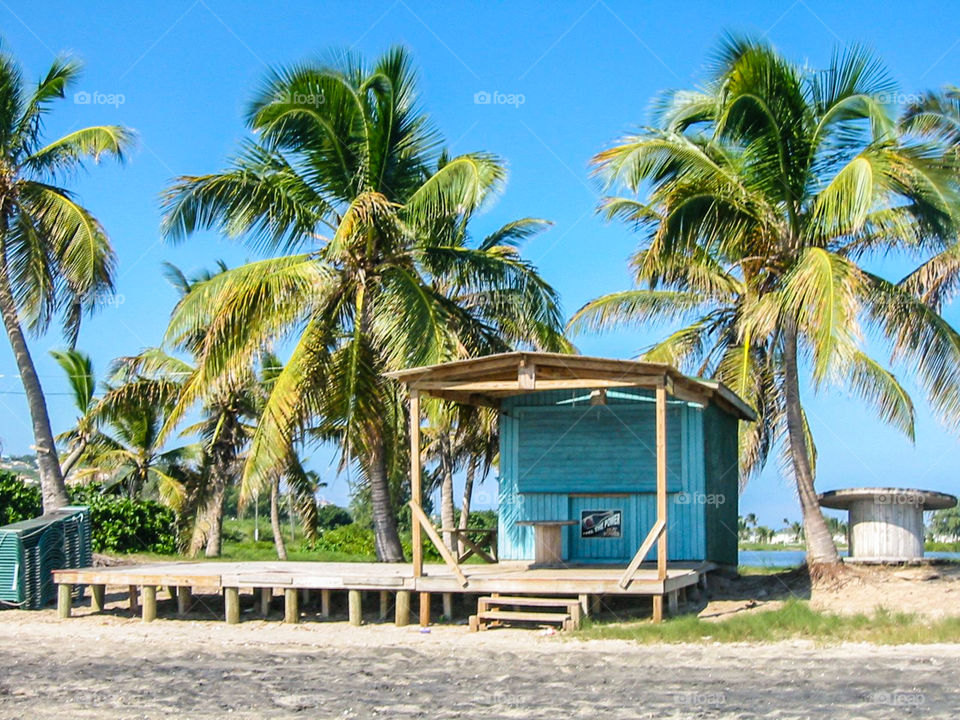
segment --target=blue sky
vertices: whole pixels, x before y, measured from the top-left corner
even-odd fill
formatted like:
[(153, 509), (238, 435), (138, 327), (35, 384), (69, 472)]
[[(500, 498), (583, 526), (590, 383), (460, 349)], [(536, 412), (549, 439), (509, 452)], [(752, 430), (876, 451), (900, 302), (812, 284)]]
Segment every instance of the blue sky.
[[(810, 0), (750, 2), (624, 3), (608, 1), (532, 3), (422, 3), (411, 0), (354, 3), (179, 0), (162, 3), (45, 3), (0, 1), (0, 33), (31, 79), (44, 71), (55, 53), (68, 51), (86, 62), (86, 73), (74, 91), (90, 93), (63, 101), (50, 125), (50, 135), (87, 124), (122, 123), (139, 131), (140, 145), (125, 167), (102, 166), (77, 179), (73, 187), (107, 227), (120, 257), (117, 302), (86, 323), (79, 342), (103, 372), (111, 359), (159, 342), (176, 295), (158, 272), (163, 260), (193, 272), (224, 258), (231, 266), (254, 256), (247, 250), (206, 233), (174, 247), (160, 240), (158, 196), (174, 175), (216, 171), (243, 134), (243, 108), (267, 68), (349, 47), (370, 57), (396, 43), (411, 48), (421, 73), (423, 102), (454, 153), (483, 150), (501, 154), (511, 168), (504, 197), (477, 222), (481, 232), (523, 215), (548, 218), (555, 226), (523, 249), (560, 291), (568, 314), (596, 295), (630, 286), (625, 261), (638, 240), (626, 227), (607, 224), (594, 214), (599, 192), (589, 177), (588, 158), (646, 119), (650, 99), (662, 89), (694, 86), (723, 30), (766, 36), (791, 57), (815, 67), (826, 65), (835, 46), (863, 42), (880, 53), (905, 95), (960, 81), (960, 15), (941, 3), (821, 3)], [(809, 398), (808, 407), (819, 450), (819, 488), (855, 485), (905, 485), (956, 492), (960, 453), (956, 438), (937, 425), (919, 395), (916, 445), (879, 425), (839, 388)], [(31, 442), (28, 417), (10, 348), (0, 346), (0, 435), (5, 453), (26, 452)], [(741, 512), (755, 512), (762, 523), (777, 527), (783, 517), (800, 517), (789, 483), (779, 479), (775, 462), (741, 497)], [(66, 384), (47, 352), (63, 343), (53, 332), (32, 342), (57, 432), (67, 429), (73, 417)], [(666, 329), (579, 338), (583, 353), (629, 358)], [(318, 451), (311, 462), (331, 482), (325, 493), (336, 502), (346, 500), (347, 479), (333, 477), (327, 452)], [(896, 279), (910, 267), (905, 259), (889, 259), (873, 268)], [(477, 93), (490, 93), (495, 102), (477, 104)]]

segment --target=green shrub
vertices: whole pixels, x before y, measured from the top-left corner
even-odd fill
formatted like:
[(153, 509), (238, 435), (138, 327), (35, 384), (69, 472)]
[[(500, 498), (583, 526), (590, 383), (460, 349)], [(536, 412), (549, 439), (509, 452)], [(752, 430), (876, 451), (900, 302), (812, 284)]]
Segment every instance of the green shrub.
[(349, 511), (345, 508), (331, 504), (318, 507), (317, 513), (317, 523), (320, 530), (329, 530), (348, 525), (352, 523), (353, 519)]
[(147, 500), (136, 500), (114, 495), (103, 494), (99, 485), (93, 484), (70, 489), (71, 503), (90, 506), (92, 533), (92, 544), (94, 552), (121, 553), (144, 552), (171, 554), (177, 552), (176, 515), (171, 509), (156, 502)]
[(354, 555), (375, 556), (375, 547), (373, 530), (356, 523), (345, 525), (324, 531), (314, 545), (317, 549), (350, 554)]
[(20, 476), (8, 471), (0, 471), (0, 526), (9, 524), (36, 517), (42, 514), (42, 498), (39, 486), (26, 484)]

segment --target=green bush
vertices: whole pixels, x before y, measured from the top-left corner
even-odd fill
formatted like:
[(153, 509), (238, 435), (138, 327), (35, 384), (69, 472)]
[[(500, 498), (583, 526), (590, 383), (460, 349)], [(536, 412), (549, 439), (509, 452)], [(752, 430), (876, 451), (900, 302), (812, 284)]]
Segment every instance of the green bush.
[(103, 494), (99, 485), (93, 484), (70, 489), (71, 503), (90, 506), (92, 533), (92, 544), (94, 552), (121, 553), (144, 552), (171, 554), (177, 552), (176, 514), (170, 509), (154, 501), (134, 500), (120, 496)]
[(8, 471), (0, 471), (0, 526), (9, 524), (36, 517), (42, 514), (42, 498), (40, 489), (35, 485), (27, 485), (20, 476)]
[(314, 545), (317, 549), (350, 554), (354, 555), (375, 556), (374, 534), (372, 529), (356, 523), (345, 525), (324, 531)]
[(352, 523), (353, 519), (349, 511), (345, 508), (331, 504), (318, 507), (317, 513), (317, 521), (318, 527), (322, 530), (329, 530), (348, 525)]

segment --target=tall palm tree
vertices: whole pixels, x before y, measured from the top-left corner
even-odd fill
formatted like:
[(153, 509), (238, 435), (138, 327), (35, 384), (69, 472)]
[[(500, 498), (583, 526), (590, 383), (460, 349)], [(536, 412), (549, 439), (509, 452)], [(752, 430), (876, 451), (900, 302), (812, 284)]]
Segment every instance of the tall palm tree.
[(44, 142), (43, 130), (53, 102), (62, 98), (79, 75), (80, 65), (65, 57), (57, 58), (35, 86), (27, 84), (15, 59), (0, 46), (0, 313), (18, 368), (30, 412), (45, 512), (67, 504), (67, 496), (42, 387), (25, 337), (24, 326), (36, 335), (43, 334), (58, 315), (62, 319), (64, 331), (71, 345), (76, 339), (82, 314), (96, 308), (113, 291), (114, 252), (100, 223), (58, 182), (81, 167), (88, 160), (98, 161), (103, 155), (121, 158), (133, 140), (129, 130), (116, 126), (98, 126), (75, 130), (51, 142)]
[(811, 569), (829, 572), (839, 557), (818, 504), (814, 482), (816, 450), (801, 400), (801, 369), (816, 388), (833, 383), (858, 395), (881, 419), (913, 437), (914, 411), (910, 397), (890, 370), (867, 353), (863, 329), (886, 338), (896, 360), (915, 374), (942, 416), (955, 424), (960, 416), (960, 337), (929, 305), (866, 269), (861, 262), (894, 249), (940, 245), (956, 235), (958, 199), (955, 165), (938, 147), (902, 136), (886, 103), (894, 86), (878, 61), (860, 48), (836, 53), (826, 71), (814, 72), (789, 62), (767, 43), (729, 37), (722, 45), (704, 89), (669, 93), (659, 103), (653, 124), (596, 156), (595, 167), (602, 179), (648, 197), (608, 198), (603, 205), (608, 217), (626, 219), (644, 232), (644, 242), (631, 262), (639, 288), (595, 299), (576, 314), (571, 324), (579, 330), (663, 321), (687, 322), (645, 353), (645, 358), (675, 363), (726, 382), (758, 409), (760, 421), (741, 428), (741, 460), (745, 478), (761, 469), (771, 448), (781, 444), (787, 469), (796, 481)]
[(272, 387), (244, 469), (243, 494), (267, 487), (285, 466), (294, 441), (307, 435), (337, 439), (347, 460), (355, 459), (370, 490), (378, 558), (385, 561), (403, 560), (390, 487), (406, 452), (404, 416), (399, 389), (383, 375), (388, 370), (500, 350), (516, 343), (541, 344), (562, 327), (555, 294), (508, 243), (483, 248), (447, 243), (434, 227), (453, 218), (461, 224), (503, 184), (504, 166), (490, 154), (477, 153), (446, 159), (439, 151), (439, 137), (420, 108), (408, 53), (394, 48), (371, 65), (346, 55), (329, 64), (307, 63), (271, 72), (249, 109), (248, 126), (255, 135), (224, 173), (179, 178), (166, 194), (164, 232), (174, 241), (200, 228), (215, 228), (270, 252), (289, 253), (230, 270), (194, 288), (178, 306), (168, 332), (170, 341), (206, 328), (197, 370), (180, 402), (181, 413), (220, 377), (228, 376), (285, 337), (293, 340), (293, 351)]

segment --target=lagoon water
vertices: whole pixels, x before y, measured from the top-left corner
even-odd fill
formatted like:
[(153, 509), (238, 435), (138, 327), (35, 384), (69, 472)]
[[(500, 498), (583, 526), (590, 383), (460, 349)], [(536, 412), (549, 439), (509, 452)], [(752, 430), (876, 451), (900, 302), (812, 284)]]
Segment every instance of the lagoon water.
[[(791, 567), (798, 566), (804, 561), (805, 555), (804, 551), (798, 550), (765, 550), (761, 551), (751, 550), (740, 550), (739, 555), (739, 562), (740, 566), (785, 567)], [(928, 551), (924, 556), (930, 558), (946, 558), (960, 561), (960, 553), (950, 552)], [(841, 549), (840, 554), (844, 556), (848, 553)]]

